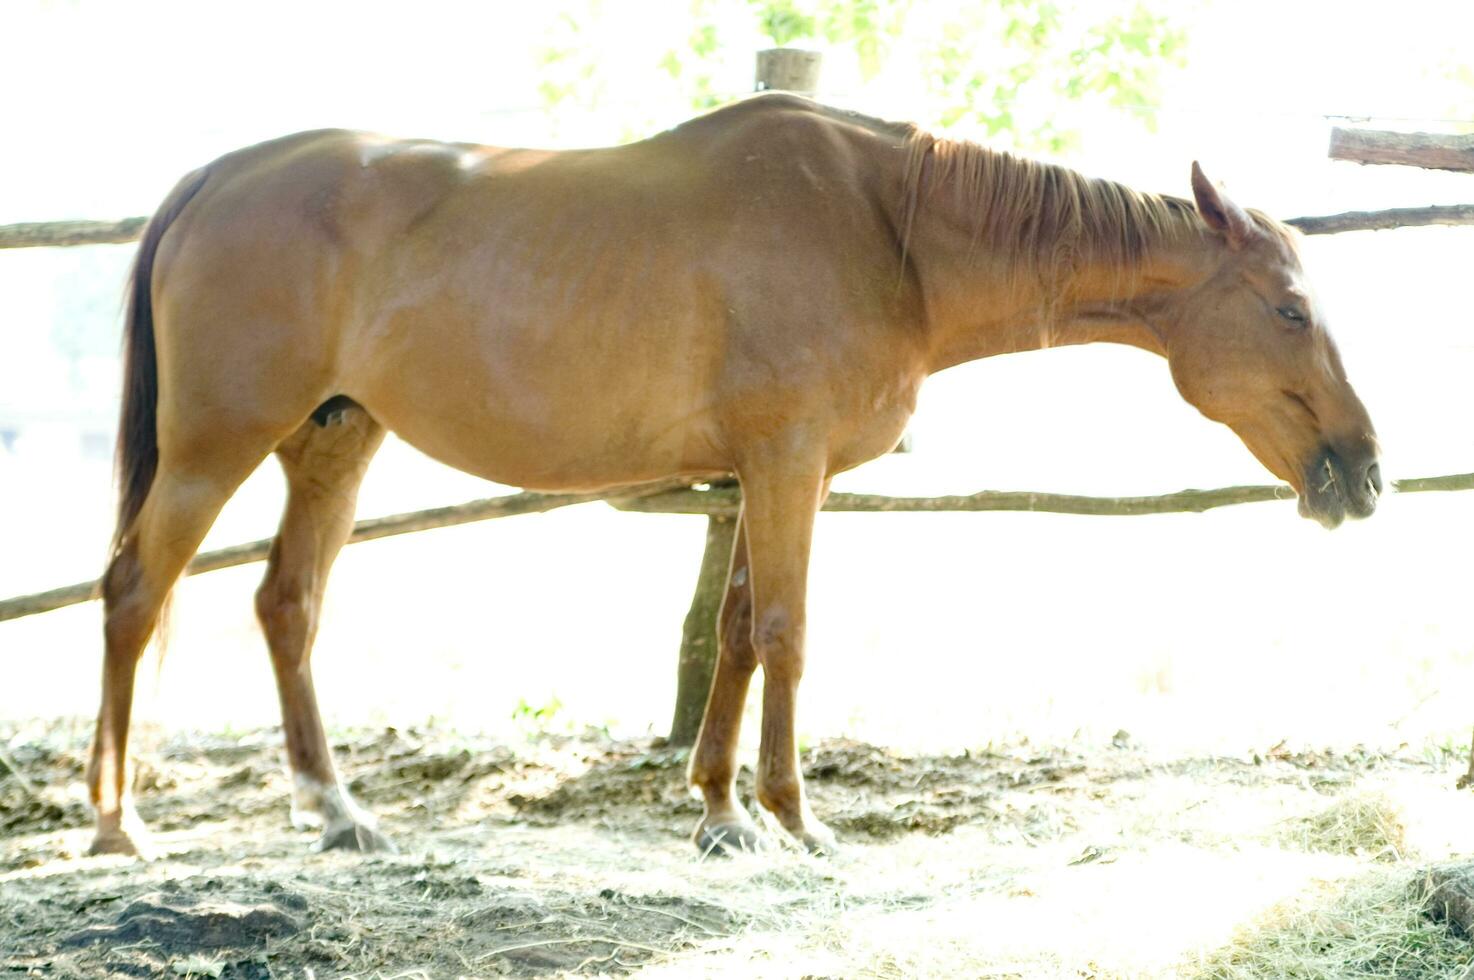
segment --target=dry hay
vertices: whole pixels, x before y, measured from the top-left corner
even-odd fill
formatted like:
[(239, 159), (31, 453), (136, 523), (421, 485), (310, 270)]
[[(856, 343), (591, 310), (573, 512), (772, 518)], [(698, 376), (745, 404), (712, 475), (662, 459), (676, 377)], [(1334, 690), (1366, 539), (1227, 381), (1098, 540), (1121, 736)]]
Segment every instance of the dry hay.
[[(1430, 888), (1402, 857), (1416, 850), (1426, 861), (1463, 852), (1474, 800), (1447, 790), (1453, 777), (1416, 759), (1317, 760), (1312, 773), (1292, 760), (1174, 759), (1159, 763), (1119, 747), (1052, 749), (1020, 744), (931, 757), (839, 740), (818, 745), (803, 759), (817, 809), (842, 829), (848, 847), (827, 861), (782, 849), (754, 861), (697, 862), (687, 838), (694, 815), (681, 754), (644, 740), (553, 736), (514, 743), (432, 729), (345, 733), (335, 748), (346, 778), (404, 849), (400, 855), (307, 855), (309, 837), (288, 829), (280, 732), (173, 736), (143, 755), (139, 807), (159, 832), (166, 858), (149, 866), (78, 856), (89, 835), (78, 783), (91, 726), (84, 722), (0, 734), (31, 786), (0, 778), (0, 972), (36, 970), (59, 978), (173, 972), (226, 977), (435, 976), (849, 977), (978, 976), (1135, 978), (1226, 977), (1458, 976), (1474, 946), (1423, 911)], [(1309, 814), (1268, 831), (1266, 815)], [(1435, 812), (1447, 817), (1444, 836), (1425, 832)], [(211, 927), (230, 941), (222, 946), (196, 941)], [(1428, 784), (1426, 802), (1406, 792)]]
[(1368, 792), (1348, 795), (1315, 813), (1287, 820), (1281, 824), (1275, 837), (1280, 844), (1302, 851), (1350, 856), (1384, 862), (1398, 862), (1412, 856), (1407, 839), (1406, 817), (1402, 807), (1384, 793)]
[(1428, 868), (1409, 865), (1417, 850), (1409, 842), (1408, 812), (1383, 791), (1350, 793), (1313, 812), (1280, 822), (1269, 835), (1270, 841), (1289, 849), (1353, 860), (1340, 873), (1332, 872), (1298, 895), (1274, 907), (1199, 964), (1196, 976), (1221, 980), (1252, 978), (1440, 977), (1474, 977), (1474, 947), (1432, 911), (1432, 894), (1444, 877), (1435, 878)]
[(1233, 941), (1199, 964), (1196, 977), (1214, 980), (1242, 980), (1274, 977), (1289, 980), (1339, 980), (1350, 977), (1459, 978), (1474, 976), (1474, 947), (1446, 925), (1429, 918), (1427, 871), (1405, 867), (1378, 868), (1343, 879), (1326, 881), (1266, 914), (1254, 928), (1240, 932)]

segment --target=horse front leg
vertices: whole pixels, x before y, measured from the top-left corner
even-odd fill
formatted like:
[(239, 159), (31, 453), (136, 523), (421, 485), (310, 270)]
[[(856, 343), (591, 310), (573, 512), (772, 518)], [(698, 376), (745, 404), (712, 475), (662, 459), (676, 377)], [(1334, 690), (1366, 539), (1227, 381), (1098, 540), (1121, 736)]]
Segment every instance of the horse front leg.
[[(699, 844), (732, 813), (712, 774), (726, 778), (729, 769), (707, 770), (713, 758), (729, 762), (735, 750), (736, 730), (752, 665), (760, 662), (764, 671), (763, 707), (757, 783), (758, 802), (770, 812), (787, 833), (811, 852), (833, 850), (834, 836), (814, 816), (806, 800), (798, 758), (796, 731), (797, 692), (803, 671), (807, 572), (815, 515), (828, 489), (822, 469), (774, 465), (743, 468), (741, 473), (744, 497), (741, 535), (745, 541), (747, 606), (746, 621), (751, 652), (746, 663), (739, 658), (741, 648), (731, 643), (724, 648), (692, 770), (709, 778), (698, 782), (706, 795), (708, 812), (698, 833)], [(734, 557), (734, 580), (740, 568), (741, 553)], [(727, 649), (734, 651), (728, 671)]]
[(807, 575), (815, 516), (828, 492), (828, 480), (818, 473), (779, 480), (752, 480), (750, 489), (744, 484), (749, 516), (749, 554), (753, 584), (753, 645), (764, 672), (762, 723), (755, 791), (759, 802), (795, 840), (812, 853), (834, 852), (835, 840), (832, 832), (813, 815), (806, 798), (798, 755), (796, 726), (797, 694), (804, 667)]

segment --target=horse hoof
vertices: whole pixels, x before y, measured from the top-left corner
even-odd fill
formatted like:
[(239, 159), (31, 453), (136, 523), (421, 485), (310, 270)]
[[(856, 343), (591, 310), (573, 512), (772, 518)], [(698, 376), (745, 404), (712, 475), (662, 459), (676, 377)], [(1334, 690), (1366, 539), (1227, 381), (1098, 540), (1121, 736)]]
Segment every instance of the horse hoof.
[(86, 851), (87, 856), (120, 855), (135, 857), (144, 861), (151, 860), (153, 852), (145, 834), (137, 831), (131, 833), (123, 830), (113, 830), (106, 832), (98, 832)]
[(816, 857), (834, 857), (840, 853), (840, 849), (833, 834), (825, 828), (822, 833), (806, 832), (796, 836), (796, 840), (803, 849), (810, 855)]
[(398, 853), (398, 849), (390, 839), (371, 826), (365, 824), (349, 823), (326, 829), (320, 839), (312, 845), (312, 851), (318, 853), (334, 850), (348, 850), (363, 853)]
[(701, 824), (693, 840), (704, 857), (731, 857), (736, 855), (761, 853), (769, 849), (769, 845), (756, 826), (749, 823), (726, 823), (713, 825)]
[(300, 831), (321, 831), (325, 826), (327, 821), (322, 813), (313, 809), (299, 808), (294, 802), (290, 811), (290, 823), (293, 829)]

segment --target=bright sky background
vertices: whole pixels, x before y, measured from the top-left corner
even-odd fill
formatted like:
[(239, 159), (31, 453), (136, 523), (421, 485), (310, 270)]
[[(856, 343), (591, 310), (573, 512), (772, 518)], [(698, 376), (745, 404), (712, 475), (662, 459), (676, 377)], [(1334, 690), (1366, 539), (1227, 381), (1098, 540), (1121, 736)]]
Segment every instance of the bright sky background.
[[(1447, 712), (1427, 722), (1430, 731), (1461, 715), (1455, 685), (1474, 681), (1474, 627), (1464, 615), (1468, 582), (1441, 543), (1470, 540), (1474, 496), (1389, 500), (1375, 521), (1328, 536), (1276, 504), (1211, 515), (1124, 520), (1021, 516), (823, 518), (815, 563), (811, 723), (815, 733), (964, 741), (1040, 723), (1053, 732), (1221, 711), (1220, 724), (1242, 736), (1242, 705), (1224, 703), (1225, 691), (1261, 701), (1268, 732), (1301, 717), (1308, 690), (1339, 690), (1312, 729), (1366, 736), (1447, 684)], [(594, 145), (673, 123), (688, 115), (682, 95), (656, 67), (685, 0), (591, 4), (573, 32), (552, 3), (49, 3), (9, 0), (0, 12), (10, 77), (27, 82), (0, 106), (0, 222), (147, 214), (180, 175), (219, 153), (284, 132), (327, 125), (503, 144)], [(436, 713), (494, 724), (518, 698), (560, 697), (580, 719), (610, 718), (637, 730), (664, 725), (676, 639), (702, 539), (698, 519), (627, 517), (595, 508), (370, 546), (341, 562), (318, 655), (326, 690), (362, 683), (361, 697), (324, 703), (342, 721)], [(1196, 158), (1242, 202), (1284, 216), (1474, 199), (1474, 177), (1330, 163), (1324, 153), (1333, 115), (1388, 128), (1474, 127), (1474, 84), (1464, 52), (1474, 32), (1474, 4), (1219, 1), (1169, 5), (1190, 35), (1185, 67), (1168, 75), (1155, 135), (1119, 115), (1088, 115), (1073, 166), (1146, 189), (1186, 195), (1189, 162)], [(994, 487), (1119, 494), (1269, 480), (1233, 436), (1181, 404), (1160, 361), (1136, 351), (1092, 348), (1007, 357), (948, 372), (930, 383), (914, 426), (918, 452), (874, 462), (842, 480), (846, 489), (939, 494)], [(107, 466), (78, 456), (70, 424), (115, 405), (118, 367), (111, 359), (70, 367), (50, 348), (50, 331), (89, 290), (116, 297), (132, 246), (0, 254), (0, 407), (55, 420), (0, 459), (0, 594), (27, 593), (93, 575), (110, 528)], [(1310, 240), (1306, 259), (1339, 334), (1349, 369), (1380, 427), (1392, 477), (1474, 470), (1468, 274), (1474, 231), (1431, 229)], [(248, 608), (256, 568), (192, 582), (198, 621), (185, 608), (168, 675), (247, 692), (235, 717), (268, 722), (275, 707)], [(823, 97), (855, 108), (928, 124), (938, 111), (916, 81), (914, 44), (903, 38), (883, 74), (865, 85), (845, 52), (828, 53)], [(362, 495), (361, 517), (497, 493), (392, 445), (381, 454)], [(90, 679), (97, 660), (95, 609), (0, 625), (0, 653), (47, 648)], [(602, 102), (543, 112), (537, 51), (553, 42), (580, 46), (600, 68)], [(268, 467), (225, 512), (207, 547), (269, 534), (280, 507), (279, 479)], [(0, 691), (0, 713), (92, 711), (92, 684), (57, 692), (44, 675)], [(750, 87), (756, 33), (735, 19), (725, 28), (733, 53), (716, 86), (735, 95)], [(220, 716), (209, 702), (166, 690), (160, 716), (206, 724)], [(386, 679), (412, 653), (427, 678), (391, 685)], [(942, 4), (923, 4), (912, 37), (923, 37)], [(904, 705), (931, 704), (924, 732)]]

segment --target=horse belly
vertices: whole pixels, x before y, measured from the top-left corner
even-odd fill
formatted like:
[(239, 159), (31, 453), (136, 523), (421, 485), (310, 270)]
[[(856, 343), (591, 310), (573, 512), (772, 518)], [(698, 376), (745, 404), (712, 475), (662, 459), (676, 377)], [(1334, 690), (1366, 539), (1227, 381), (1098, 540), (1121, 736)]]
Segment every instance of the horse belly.
[(418, 378), (399, 373), (390, 384), (379, 383), (356, 397), (382, 423), (409, 444), (447, 465), (498, 483), (544, 491), (577, 491), (648, 482), (674, 476), (703, 476), (731, 469), (718, 448), (712, 414), (694, 402), (655, 406), (643, 398), (599, 398), (597, 389), (552, 378), (540, 386), (524, 376), (511, 387), (503, 379), (469, 371), (464, 364), (454, 374), (432, 374)]
[(594, 489), (689, 474), (704, 475), (731, 469), (718, 444), (712, 377), (719, 352), (708, 317), (701, 315), (687, 276), (655, 273), (626, 254), (598, 253), (572, 265), (555, 260), (557, 237), (550, 232), (524, 255), (497, 239), (449, 258), (429, 249), (438, 262), (402, 264), (390, 288), (360, 315), (344, 355), (345, 393), (362, 402), (382, 423), (427, 454), (460, 469), (505, 484), (545, 490)]

